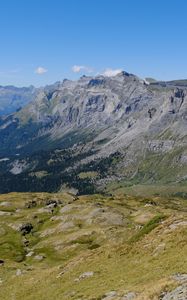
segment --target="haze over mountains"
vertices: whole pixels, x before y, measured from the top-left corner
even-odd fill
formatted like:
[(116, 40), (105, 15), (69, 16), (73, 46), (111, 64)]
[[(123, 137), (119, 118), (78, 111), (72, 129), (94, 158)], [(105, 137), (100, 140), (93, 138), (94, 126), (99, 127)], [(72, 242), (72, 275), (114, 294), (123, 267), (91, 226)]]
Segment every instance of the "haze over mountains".
[(31, 101), (34, 100), (36, 93), (36, 89), (32, 86), (28, 87), (24, 87), (20, 88), (12, 86), (0, 86), (0, 115), (4, 115), (12, 113), (18, 110), (27, 104)]
[(83, 76), (77, 81), (65, 80), (37, 90), (33, 88), (26, 89), (21, 97), (26, 102), (31, 100), (29, 104), (25, 106), (17, 112), (7, 116), (2, 116), (0, 120), (0, 171), (3, 179), (0, 187), (0, 191), (23, 190), (40, 191), (44, 190), (57, 191), (65, 185), (85, 192), (83, 186), (90, 187), (90, 192), (113, 181), (138, 182), (154, 183), (159, 182), (170, 183), (175, 182), (186, 183), (187, 173), (187, 153), (186, 149), (187, 139), (186, 135), (187, 129), (187, 81), (160, 82), (143, 80), (132, 74), (121, 72), (115, 76), (109, 77), (101, 76), (91, 77)]

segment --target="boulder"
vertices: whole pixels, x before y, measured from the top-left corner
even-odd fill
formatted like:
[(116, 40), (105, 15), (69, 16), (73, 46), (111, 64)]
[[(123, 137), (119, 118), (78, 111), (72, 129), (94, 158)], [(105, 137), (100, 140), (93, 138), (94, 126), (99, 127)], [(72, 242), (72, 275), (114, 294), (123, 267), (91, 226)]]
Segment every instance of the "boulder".
[(24, 223), (26, 224), (22, 224), (19, 229), (23, 236), (24, 235), (29, 234), (32, 230), (33, 229), (33, 225), (30, 223)]
[(4, 260), (0, 259), (0, 266), (3, 266), (4, 264)]
[(93, 276), (94, 274), (94, 272), (92, 271), (88, 271), (90, 272), (85, 272), (81, 274), (78, 278), (75, 279), (75, 282), (88, 278)]

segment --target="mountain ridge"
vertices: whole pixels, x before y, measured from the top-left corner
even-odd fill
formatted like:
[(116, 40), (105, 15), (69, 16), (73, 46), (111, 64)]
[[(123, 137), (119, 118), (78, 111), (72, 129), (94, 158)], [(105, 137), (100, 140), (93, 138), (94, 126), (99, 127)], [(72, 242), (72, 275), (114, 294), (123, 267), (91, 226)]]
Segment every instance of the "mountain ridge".
[[(92, 171), (97, 173), (99, 177), (89, 179), (90, 184), (96, 186), (105, 185), (107, 181), (117, 178), (121, 180), (153, 183), (158, 182), (185, 182), (187, 173), (186, 133), (187, 127), (187, 87), (179, 81), (149, 83), (132, 74), (123, 71), (115, 76), (109, 77), (100, 75), (95, 77), (83, 76), (78, 81), (65, 80), (39, 90), (34, 100), (17, 112), (11, 115), (0, 119), (0, 155), (2, 159), (7, 155), (10, 159), (0, 163), (0, 169), (1, 173), (14, 178), (22, 175), (28, 178), (30, 173), (47, 172), (48, 176), (36, 180), (50, 184), (50, 178), (57, 176), (59, 181), (57, 185), (59, 190), (63, 184), (71, 185), (72, 181), (80, 181), (79, 173)], [(69, 157), (69, 164), (62, 163), (64, 155)], [(54, 162), (53, 171), (49, 165), (50, 159)], [(55, 168), (60, 170), (60, 174), (56, 174)]]

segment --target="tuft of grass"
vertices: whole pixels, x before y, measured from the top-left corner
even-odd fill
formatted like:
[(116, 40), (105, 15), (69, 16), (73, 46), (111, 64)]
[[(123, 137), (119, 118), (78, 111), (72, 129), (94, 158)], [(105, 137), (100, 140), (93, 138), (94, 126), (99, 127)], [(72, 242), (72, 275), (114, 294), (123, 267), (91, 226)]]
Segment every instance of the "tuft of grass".
[(138, 241), (142, 238), (147, 234), (148, 234), (160, 224), (160, 223), (167, 217), (162, 214), (159, 214), (157, 215), (149, 221), (140, 229), (138, 233), (137, 233), (133, 236), (130, 238), (130, 242), (136, 242)]
[(14, 230), (9, 227), (4, 225), (3, 227), (5, 231), (5, 233), (4, 235), (0, 237), (0, 258), (6, 261), (8, 260), (12, 260), (16, 262), (20, 262), (24, 260), (25, 256), (25, 252), (23, 244), (21, 238), (21, 234), (18, 232)]
[(91, 246), (94, 241), (94, 237), (92, 236), (90, 236), (84, 235), (72, 241), (73, 244), (84, 244), (82, 245), (87, 244)]

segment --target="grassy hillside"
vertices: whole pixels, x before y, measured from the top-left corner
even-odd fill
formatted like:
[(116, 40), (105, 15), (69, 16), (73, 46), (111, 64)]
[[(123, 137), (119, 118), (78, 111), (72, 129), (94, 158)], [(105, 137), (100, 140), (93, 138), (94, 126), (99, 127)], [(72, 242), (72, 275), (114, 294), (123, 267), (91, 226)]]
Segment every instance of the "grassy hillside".
[[(5, 195), (0, 195), (0, 259), (5, 262), (0, 267), (1, 288), (0, 293), (0, 299), (8, 300), (13, 299), (17, 300), (52, 299), (122, 299), (131, 292), (135, 299), (158, 299), (162, 292), (173, 289), (178, 283), (171, 277), (177, 273), (187, 273), (187, 265), (186, 257), (187, 249), (186, 239), (187, 211), (187, 201), (176, 198), (163, 198), (156, 196), (146, 198), (126, 195), (119, 190), (112, 196), (105, 196), (97, 195), (76, 197), (66, 193), (58, 194), (36, 193), (13, 193)], [(110, 293), (111, 296), (113, 290), (113, 298), (106, 298), (105, 294)]]

